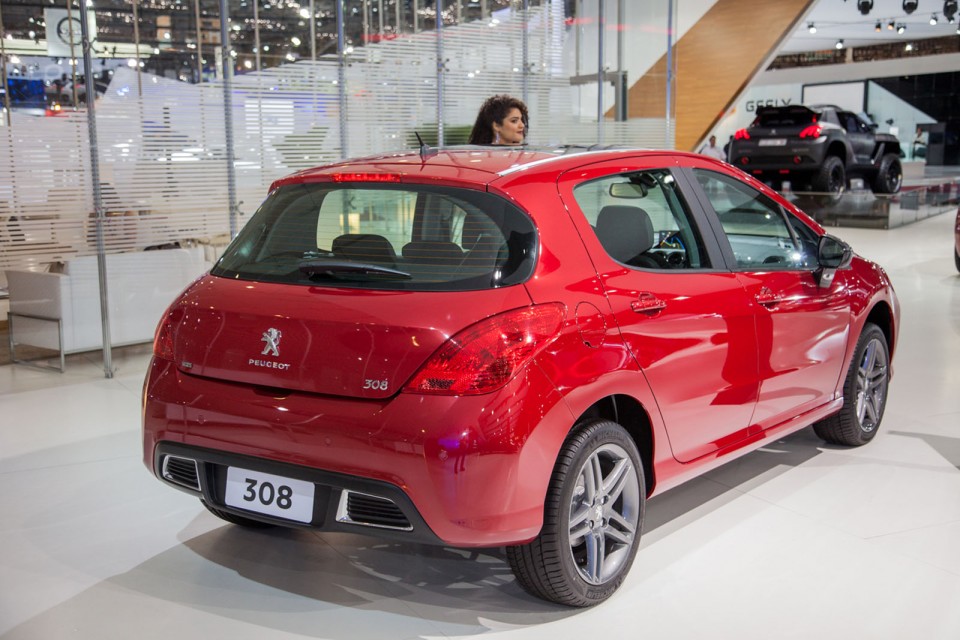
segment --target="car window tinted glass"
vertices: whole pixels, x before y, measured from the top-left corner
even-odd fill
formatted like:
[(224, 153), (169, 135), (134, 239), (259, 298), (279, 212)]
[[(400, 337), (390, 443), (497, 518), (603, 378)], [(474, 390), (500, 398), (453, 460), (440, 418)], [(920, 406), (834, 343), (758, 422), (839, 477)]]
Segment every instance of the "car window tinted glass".
[(711, 171), (695, 169), (695, 174), (717, 215), (724, 232), (731, 246), (737, 266), (746, 269), (802, 269), (813, 268), (816, 264), (816, 234), (799, 220), (787, 214), (778, 204), (760, 192), (734, 178)]
[(595, 232), (601, 244), (610, 256), (621, 263), (638, 268), (675, 269), (705, 268), (710, 266), (701, 238), (678, 191), (676, 182), (670, 171), (659, 169), (619, 174), (581, 184), (573, 190), (578, 205)]
[(840, 115), (843, 120), (845, 129), (851, 133), (867, 133), (871, 132), (871, 127), (854, 113), (850, 112), (842, 112)]
[(413, 290), (471, 290), (505, 286), (522, 282), (532, 274), (537, 239), (532, 221), (512, 204), (499, 197), (477, 191), (413, 186), (326, 184), (285, 185), (272, 193), (230, 246), (214, 269), (212, 274), (242, 279), (320, 286)]

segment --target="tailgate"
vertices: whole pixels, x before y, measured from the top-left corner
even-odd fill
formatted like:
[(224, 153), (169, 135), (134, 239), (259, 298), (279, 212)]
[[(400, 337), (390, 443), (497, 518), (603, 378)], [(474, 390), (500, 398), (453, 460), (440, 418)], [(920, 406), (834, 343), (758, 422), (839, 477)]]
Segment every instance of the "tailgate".
[(176, 305), (183, 313), (174, 332), (174, 352), (177, 365), (187, 373), (233, 382), (300, 391), (361, 398), (384, 398), (394, 395), (416, 371), (450, 336), (482, 318), (531, 303), (524, 287), (516, 286), (480, 291), (458, 292), (423, 292), (352, 289), (255, 282), (206, 276), (183, 295)]

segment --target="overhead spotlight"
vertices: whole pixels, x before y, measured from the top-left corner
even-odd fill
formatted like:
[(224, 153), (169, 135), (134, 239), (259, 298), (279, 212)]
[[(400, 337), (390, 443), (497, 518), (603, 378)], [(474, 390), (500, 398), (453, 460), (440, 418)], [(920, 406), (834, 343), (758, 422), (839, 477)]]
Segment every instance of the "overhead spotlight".
[(917, 9), (919, 0), (903, 0), (902, 4), (902, 8), (905, 13), (909, 15), (913, 13)]
[(893, 30), (895, 29), (895, 23), (892, 19), (887, 25), (887, 29), (892, 31)]
[(858, 0), (857, 5), (858, 9), (862, 15), (868, 15), (872, 9), (874, 4), (873, 0)]
[(905, 46), (905, 51), (909, 52), (912, 51), (913, 51), (913, 47), (912, 43), (907, 43)]
[(906, 25), (903, 23), (899, 23), (897, 26), (896, 30), (898, 34), (902, 34), (904, 33), (906, 29)]
[(958, 10), (958, 4), (957, 0), (945, 0), (943, 7), (943, 15), (947, 18), (948, 22), (953, 23), (956, 17)]
[(843, 39), (839, 39), (835, 44), (835, 48), (839, 50), (844, 48), (844, 41)]
[(814, 23), (810, 22), (809, 24), (808, 22), (808, 32), (812, 34), (816, 33), (817, 29)]
[(875, 32), (881, 32), (882, 30), (882, 25), (880, 21), (877, 21), (875, 25)]
[(930, 26), (936, 26), (934, 25), (938, 24), (938, 19), (936, 13), (935, 13), (931, 15), (929, 22)]

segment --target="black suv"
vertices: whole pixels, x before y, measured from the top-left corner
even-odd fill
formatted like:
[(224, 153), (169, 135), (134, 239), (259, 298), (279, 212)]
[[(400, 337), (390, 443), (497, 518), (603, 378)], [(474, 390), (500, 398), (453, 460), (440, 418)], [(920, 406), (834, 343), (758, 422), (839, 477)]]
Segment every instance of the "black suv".
[(731, 164), (778, 188), (783, 181), (790, 181), (795, 190), (805, 189), (840, 196), (846, 188), (848, 176), (857, 175), (869, 183), (875, 193), (889, 194), (899, 192), (902, 180), (899, 142), (895, 135), (876, 133), (876, 125), (869, 124), (855, 114), (832, 105), (761, 107), (750, 126), (737, 132), (731, 144), (729, 156)]

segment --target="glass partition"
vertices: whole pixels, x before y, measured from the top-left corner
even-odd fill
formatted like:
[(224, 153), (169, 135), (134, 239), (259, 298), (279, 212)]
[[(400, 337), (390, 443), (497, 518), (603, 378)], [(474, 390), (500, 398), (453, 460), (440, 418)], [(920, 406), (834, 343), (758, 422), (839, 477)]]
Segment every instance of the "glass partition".
[[(98, 148), (90, 160), (80, 3), (71, 0), (3, 0), (3, 57), (10, 106), (0, 121), (0, 269), (46, 269), (97, 252), (95, 229), (101, 223), (106, 254), (162, 247), (199, 245), (209, 263), (256, 209), (275, 179), (301, 169), (341, 159), (413, 148), (419, 135), (426, 143), (447, 145), (465, 142), (481, 101), (493, 94), (508, 93), (523, 99), (530, 109), (530, 144), (608, 144), (672, 148), (673, 122), (670, 98), (673, 0), (638, 3), (619, 0), (183, 0), (99, 0), (88, 10)], [(100, 207), (93, 200), (91, 161), (99, 165)], [(232, 76), (225, 92), (224, 67)], [(628, 91), (642, 82), (643, 92)]]

